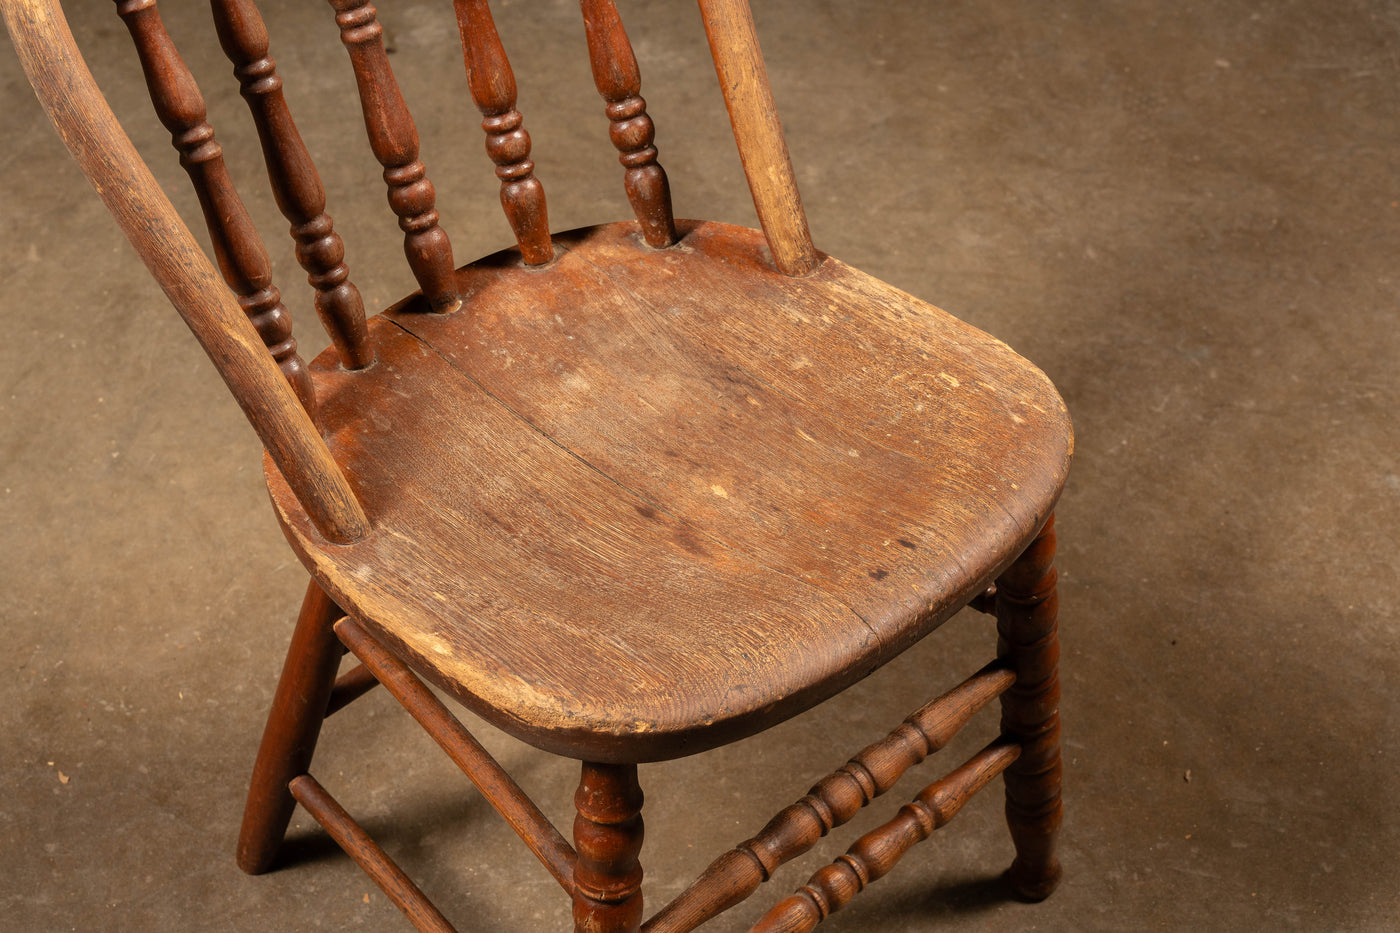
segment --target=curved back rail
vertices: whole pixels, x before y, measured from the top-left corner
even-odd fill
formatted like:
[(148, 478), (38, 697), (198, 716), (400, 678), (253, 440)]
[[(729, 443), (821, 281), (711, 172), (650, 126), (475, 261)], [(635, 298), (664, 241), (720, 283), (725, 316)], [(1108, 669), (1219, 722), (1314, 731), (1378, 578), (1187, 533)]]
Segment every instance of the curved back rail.
[(814, 270), (821, 261), (813, 245), (767, 73), (747, 0), (698, 0), (728, 113), (760, 223), (779, 270), (788, 275), (804, 275)]
[(346, 543), (363, 535), (370, 525), (342, 472), (254, 328), (144, 164), (108, 106), (78, 50), (56, 0), (3, 0), (0, 7), (23, 68), (61, 137), (139, 255), (204, 348), (318, 530), (331, 542)]

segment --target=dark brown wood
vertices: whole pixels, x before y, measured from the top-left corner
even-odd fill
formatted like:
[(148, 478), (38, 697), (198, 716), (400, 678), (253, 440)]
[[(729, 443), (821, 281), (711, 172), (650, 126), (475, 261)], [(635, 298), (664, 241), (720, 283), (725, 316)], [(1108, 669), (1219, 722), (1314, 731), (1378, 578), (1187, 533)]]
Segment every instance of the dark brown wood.
[(293, 780), (290, 786), (291, 793), (356, 863), (422, 933), (455, 933), (455, 929), (388, 855), (311, 775), (305, 774)]
[(1023, 745), (1023, 755), (1005, 775), (1007, 821), (1018, 853), (1008, 875), (1016, 894), (1030, 900), (1042, 900), (1055, 890), (1063, 872), (1054, 850), (1062, 819), (1058, 660), (1056, 572), (1053, 565), (1056, 541), (1052, 514), (1031, 545), (997, 581), (998, 654), (1016, 671), (1017, 682), (1002, 698), (1002, 733)]
[(328, 717), (344, 708), (379, 685), (379, 680), (361, 663), (336, 679), (327, 704), (325, 715)]
[(0, 5), (9, 33), (32, 85), (68, 148), (151, 273), (195, 335), (253, 425), (278, 472), (309, 517), (317, 535), (327, 541), (346, 542), (361, 537), (369, 526), (365, 515), (336, 462), (253, 327), (196, 243), (112, 114), (77, 49), (60, 9), (53, 0), (28, 0)]
[(654, 144), (655, 128), (640, 92), (640, 74), (635, 55), (613, 0), (581, 0), (592, 70), (597, 88), (607, 104), (605, 111), (611, 123), (610, 136), (625, 169), (625, 186), (628, 197), (646, 240), (653, 247), (661, 248), (673, 245), (677, 239), (667, 175), (657, 160), (658, 151)]
[(420, 159), (418, 133), (390, 66), (375, 8), (368, 0), (327, 0), (335, 10), (341, 37), (351, 58), (371, 148), (384, 169), (384, 178), (389, 188), (389, 202), (405, 235), (405, 252), (412, 271), (433, 310), (444, 314), (460, 307), (461, 299), (455, 278), (452, 249), (435, 208), (435, 190)]
[(636, 765), (584, 762), (575, 801), (577, 813), (573, 831), (578, 857), (574, 867), (573, 910), (575, 933), (637, 933), (644, 909), (641, 885), (643, 873), (639, 858), (645, 832), (642, 818), (643, 794), (638, 782)]
[(411, 303), (387, 313), (400, 333), (377, 332), (382, 365), (356, 375), (321, 367), (322, 422), (376, 517), (376, 535), (362, 547), (327, 549), (305, 535), (293, 504), (271, 484), (294, 545), (347, 612), (415, 669), (501, 728), (552, 751), (588, 760), (646, 760), (696, 752), (782, 720), (871, 672), (961, 608), (1025, 547), (1064, 480), (1070, 449), (1065, 411), (1047, 379), (1004, 346), (956, 319), (834, 261), (800, 279), (771, 271), (758, 233), (712, 223), (687, 228), (684, 263), (638, 242), (633, 224), (618, 224), (555, 238), (564, 248), (545, 277), (520, 267), (512, 252), (465, 267), (461, 283), (473, 296), (473, 315), (428, 316)]
[(819, 870), (797, 893), (780, 902), (752, 927), (750, 933), (808, 933), (825, 918), (842, 907), (874, 881), (886, 875), (912, 847), (949, 822), (960, 811), (969, 798), (1015, 762), (1022, 750), (1015, 741), (999, 738), (946, 777), (926, 787), (913, 802), (902, 807), (894, 819), (859, 838), (841, 858)]
[(993, 585), (988, 587), (985, 591), (972, 599), (969, 603), (969, 607), (979, 612), (986, 614), (995, 615), (996, 611), (996, 587)]
[(523, 127), (523, 117), (516, 107), (517, 90), (515, 79), (492, 17), (487, 0), (454, 0), (471, 95), (483, 116), (482, 127), (486, 134), (486, 148), (501, 181), (500, 199), (525, 263), (531, 266), (546, 263), (553, 257), (544, 191), (541, 182), (533, 175), (534, 163), (530, 158), (530, 135)]
[(699, 0), (711, 51), (754, 204), (777, 268), (787, 275), (806, 275), (818, 267), (822, 259), (812, 242), (790, 158), (747, 0)]
[(360, 369), (373, 361), (373, 349), (368, 345), (363, 302), (344, 262), (344, 246), (325, 210), (325, 195), (322, 183), (288, 108), (282, 90), (282, 80), (269, 53), (269, 38), (254, 0), (210, 0), (220, 43), (231, 62), (256, 125), (275, 200), (291, 226), (291, 234), (297, 245), (297, 257), (315, 291), (315, 309), (347, 368)]
[(206, 120), (206, 105), (193, 77), (164, 28), (155, 0), (115, 0), (117, 11), (129, 31), (139, 55), (149, 92), (159, 119), (172, 135), (172, 141), (196, 191), (221, 273), (307, 411), (315, 412), (315, 391), (292, 334), (292, 320), (271, 280), (270, 259), (228, 172), (212, 126)]
[(331, 627), (344, 614), (314, 581), (309, 583), (270, 710), (249, 787), (236, 856), (239, 867), (253, 875), (271, 869), (296, 804), (288, 788), (289, 782), (309, 769), (343, 650)]
[(398, 660), (370, 637), (352, 619), (344, 618), (334, 628), (341, 640), (443, 749), (563, 887), (570, 892), (573, 886), (575, 855), (568, 843), (511, 777), (431, 692)]
[(811, 849), (830, 830), (849, 821), (860, 809), (891, 788), (907, 770), (944, 746), (976, 712), (1011, 686), (1016, 676), (1000, 661), (991, 663), (969, 679), (919, 709), (883, 739), (865, 748), (841, 768), (819, 781), (807, 795), (775, 816), (757, 835), (714, 861), (694, 884), (644, 924), (645, 933), (680, 933), (691, 930), (747, 898), (783, 864)]

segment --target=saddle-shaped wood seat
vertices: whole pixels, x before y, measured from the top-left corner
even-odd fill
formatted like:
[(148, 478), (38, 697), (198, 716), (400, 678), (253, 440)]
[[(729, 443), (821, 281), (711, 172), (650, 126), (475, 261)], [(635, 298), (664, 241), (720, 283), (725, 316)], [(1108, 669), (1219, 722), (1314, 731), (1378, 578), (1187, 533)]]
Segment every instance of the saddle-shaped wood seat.
[[(151, 0), (117, 0), (156, 110), (195, 186), (220, 269), (216, 272), (107, 108), (53, 0), (0, 0), (0, 10), (34, 87), (82, 168), (229, 386), (264, 444), (269, 491), (287, 536), (311, 575), (250, 782), (236, 861), (251, 874), (274, 868), (292, 812), (301, 804), (422, 931), (453, 927), (310, 772), (322, 721), (381, 684), (456, 762), (572, 899), (575, 933), (687, 933), (733, 906), (949, 741), (981, 707), (999, 700), (1001, 730), (985, 748), (935, 782), (763, 916), (753, 933), (805, 933), (883, 874), (996, 776), (1005, 776), (1011, 892), (1043, 899), (1061, 878), (1054, 845), (1061, 820), (1054, 509), (1072, 456), (1072, 431), (1062, 402), (1045, 376), (995, 338), (817, 251), (810, 237), (746, 1), (699, 0), (718, 77), (763, 232), (706, 222), (675, 222), (635, 59), (613, 0), (580, 0), (584, 38), (636, 220), (552, 235), (509, 65), (486, 0), (453, 0), (470, 89), (517, 247), (458, 268), (370, 0), (329, 0), (419, 292), (367, 321), (309, 152), (292, 121), (254, 0), (210, 0), (214, 24), (252, 114), (273, 188), (333, 348), (304, 364), (265, 249), (227, 171), (200, 93)], [(968, 604), (997, 618), (996, 658), (830, 773), (643, 923), (640, 763), (696, 753), (755, 732), (806, 709), (866, 676)], [(419, 677), (524, 741), (581, 761), (572, 846)]]
[(320, 428), (374, 524), (368, 536), (348, 545), (327, 545), (271, 469), (272, 490), (294, 546), (335, 601), (431, 680), (496, 725), (550, 751), (593, 760), (650, 760), (692, 753), (770, 725), (850, 685), (916, 641), (988, 586), (1040, 528), (1065, 479), (1072, 446), (1064, 407), (1048, 379), (1009, 348), (968, 324), (830, 258), (809, 276), (793, 278), (770, 269), (756, 231), (706, 223), (682, 226), (682, 247), (652, 250), (629, 223), (559, 235), (549, 268), (525, 267), (514, 249), (471, 264), (458, 274), (473, 313), (425, 314), (420, 295), (392, 309), (370, 325), (380, 361), (369, 371), (346, 373), (332, 350), (315, 362)]

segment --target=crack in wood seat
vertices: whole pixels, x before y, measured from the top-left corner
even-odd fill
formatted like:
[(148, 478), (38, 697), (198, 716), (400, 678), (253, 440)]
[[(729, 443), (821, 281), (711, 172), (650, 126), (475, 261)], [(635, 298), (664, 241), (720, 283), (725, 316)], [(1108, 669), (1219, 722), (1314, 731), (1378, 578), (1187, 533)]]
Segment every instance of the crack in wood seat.
[(416, 295), (370, 322), (380, 361), (368, 370), (345, 372), (331, 350), (315, 361), (320, 428), (370, 518), (371, 532), (351, 545), (329, 545), (316, 531), (269, 460), (269, 486), (291, 543), (332, 598), (426, 677), (499, 727), (549, 751), (594, 761), (646, 761), (689, 754), (753, 732), (821, 701), (895, 656), (978, 594), (1024, 549), (1051, 511), (1067, 473), (1073, 440), (1064, 405), (1046, 377), (1002, 343), (958, 319), (830, 258), (808, 277), (787, 277), (769, 268), (759, 232), (716, 223), (681, 223), (682, 244), (655, 251), (629, 222), (555, 236), (556, 260), (544, 267), (525, 267), (512, 249), (458, 270), (458, 289), (471, 308), (441, 316)]

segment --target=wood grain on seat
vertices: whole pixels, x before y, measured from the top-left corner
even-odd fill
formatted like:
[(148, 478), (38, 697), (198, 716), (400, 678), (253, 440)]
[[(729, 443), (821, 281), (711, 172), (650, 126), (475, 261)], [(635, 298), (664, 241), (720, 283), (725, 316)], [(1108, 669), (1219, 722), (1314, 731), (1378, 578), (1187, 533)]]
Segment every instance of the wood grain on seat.
[(373, 530), (351, 546), (328, 545), (308, 522), (274, 468), (269, 486), (293, 545), (333, 598), (434, 682), (504, 729), (547, 750), (596, 761), (642, 761), (694, 753), (790, 716), (864, 676), (935, 627), (991, 581), (1030, 541), (1054, 505), (1068, 468), (1073, 439), (1063, 404), (1045, 376), (993, 337), (831, 258), (808, 277), (784, 277), (765, 264), (760, 233), (717, 223), (681, 223), (682, 243), (666, 251), (648, 248), (634, 224), (614, 224), (557, 236), (554, 262), (529, 268), (510, 250), (459, 270), (462, 310), (439, 316), (417, 295), (370, 323), (379, 363), (347, 373), (329, 352), (314, 363), (323, 433), (368, 513)]

